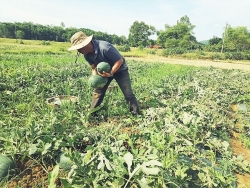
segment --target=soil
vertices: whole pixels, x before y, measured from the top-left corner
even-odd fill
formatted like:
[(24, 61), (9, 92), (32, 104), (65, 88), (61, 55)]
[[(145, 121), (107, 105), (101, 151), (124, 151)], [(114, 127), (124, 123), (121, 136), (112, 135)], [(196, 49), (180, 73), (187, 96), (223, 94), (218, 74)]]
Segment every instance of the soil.
[[(250, 71), (250, 62), (238, 61), (234, 61), (226, 62), (220, 61), (198, 60), (193, 60), (175, 59), (160, 57), (150, 57), (142, 58), (126, 57), (127, 60), (133, 60), (153, 62), (163, 62), (171, 64), (178, 64), (191, 66), (204, 67), (213, 67), (227, 69), (238, 69), (246, 71)], [(46, 182), (47, 180), (47, 172), (52, 170), (52, 166), (45, 170), (41, 164), (35, 164), (31, 161), (27, 161), (27, 162), (23, 164), (19, 163), (20, 170), (22, 171), (22, 175), (18, 179), (14, 179), (6, 186), (9, 188), (13, 188), (18, 186), (21, 187), (28, 187), (26, 188), (32, 187), (41, 186), (42, 182)], [(239, 137), (240, 133), (232, 132), (232, 138), (230, 144), (233, 150), (233, 155), (236, 156), (243, 155), (245, 159), (250, 163), (250, 150), (248, 149), (240, 142)], [(250, 174), (236, 174), (237, 179), (238, 177), (237, 186), (239, 188), (250, 188)], [(57, 187), (62, 187), (60, 181), (56, 182)], [(124, 130), (129, 132), (130, 130)], [(47, 186), (47, 182), (46, 184), (43, 186)]]
[[(238, 139), (239, 138), (232, 138), (231, 141), (230, 145), (233, 149), (233, 155), (236, 156), (243, 155), (245, 160), (247, 160), (249, 164), (250, 162), (250, 150), (245, 147)], [(238, 187), (241, 188), (250, 188), (250, 174), (236, 174), (236, 176), (238, 179)]]

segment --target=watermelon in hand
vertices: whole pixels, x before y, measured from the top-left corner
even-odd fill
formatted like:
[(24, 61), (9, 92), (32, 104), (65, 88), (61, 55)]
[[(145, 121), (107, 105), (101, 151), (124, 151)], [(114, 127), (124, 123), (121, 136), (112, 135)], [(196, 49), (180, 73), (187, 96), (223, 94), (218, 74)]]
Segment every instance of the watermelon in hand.
[(91, 87), (96, 89), (97, 88), (101, 88), (105, 86), (108, 80), (106, 77), (103, 77), (99, 75), (95, 74), (96, 75), (92, 75), (89, 79), (88, 82)]
[(110, 66), (108, 63), (104, 62), (100, 62), (97, 66), (96, 68), (99, 73), (102, 74), (104, 70), (105, 73), (106, 72), (110, 72), (111, 67)]

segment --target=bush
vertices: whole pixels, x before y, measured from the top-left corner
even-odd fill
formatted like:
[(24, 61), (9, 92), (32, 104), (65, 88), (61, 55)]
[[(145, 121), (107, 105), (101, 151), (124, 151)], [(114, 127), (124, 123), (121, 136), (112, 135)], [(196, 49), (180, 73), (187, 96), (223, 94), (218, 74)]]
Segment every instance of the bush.
[(250, 60), (250, 53), (248, 52), (226, 52), (225, 54), (225, 58), (231, 60)]
[(221, 60), (225, 59), (223, 54), (219, 53), (214, 53), (211, 58), (214, 60)]
[(250, 52), (246, 52), (242, 55), (244, 55), (244, 60), (250, 60)]
[(233, 55), (233, 59), (236, 60), (240, 60), (244, 59), (244, 57), (242, 53), (240, 52), (236, 52), (232, 53)]
[(142, 51), (144, 48), (141, 44), (139, 47), (138, 45), (138, 49)]
[(170, 48), (163, 50), (162, 55), (165, 56), (174, 55), (179, 54), (183, 54), (187, 52), (187, 50), (183, 48)]
[(147, 53), (150, 54), (155, 55), (156, 54), (156, 50), (148, 50)]
[(42, 45), (50, 45), (50, 41), (47, 41), (43, 40), (42, 43)]
[(232, 53), (230, 52), (226, 52), (224, 53), (225, 55), (225, 59), (233, 60), (232, 59)]
[(60, 46), (59, 51), (65, 52), (66, 50), (66, 49), (61, 47)]
[(123, 52), (129, 52), (130, 50), (130, 46), (127, 44), (123, 46), (118, 46), (117, 49), (118, 51)]

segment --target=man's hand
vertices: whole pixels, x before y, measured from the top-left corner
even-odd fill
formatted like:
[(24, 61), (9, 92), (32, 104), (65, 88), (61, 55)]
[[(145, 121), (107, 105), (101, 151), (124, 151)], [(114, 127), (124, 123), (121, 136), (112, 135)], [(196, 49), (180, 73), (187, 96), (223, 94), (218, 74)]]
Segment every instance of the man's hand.
[(98, 74), (97, 69), (96, 71), (96, 67), (93, 63), (91, 66), (90, 64), (92, 71), (92, 75)]
[(109, 72), (102, 71), (104, 72), (102, 73), (98, 72), (99, 75), (103, 77), (113, 77), (113, 75)]
[[(104, 71), (101, 73), (99, 72), (95, 69), (97, 73), (98, 74), (103, 77), (113, 77), (113, 74), (115, 74), (123, 63), (123, 58), (120, 59), (114, 63), (114, 64), (110, 72), (106, 72)], [(94, 66), (91, 68), (96, 68)]]

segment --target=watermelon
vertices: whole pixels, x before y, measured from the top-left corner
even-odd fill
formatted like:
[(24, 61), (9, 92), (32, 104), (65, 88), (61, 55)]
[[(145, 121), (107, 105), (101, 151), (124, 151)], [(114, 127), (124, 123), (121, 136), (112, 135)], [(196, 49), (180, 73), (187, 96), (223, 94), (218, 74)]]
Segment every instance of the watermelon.
[(65, 156), (65, 153), (61, 153), (57, 158), (56, 160), (60, 168), (64, 169), (65, 170), (70, 170), (73, 164), (73, 163), (69, 157)]
[(13, 173), (13, 169), (17, 168), (16, 167), (16, 163), (7, 156), (0, 154), (0, 179), (1, 179), (7, 176), (12, 174)]
[(88, 82), (91, 87), (94, 88), (99, 88), (104, 87), (108, 80), (106, 77), (103, 77), (99, 75), (95, 74), (96, 75), (92, 75), (89, 79)]
[(104, 62), (100, 62), (97, 66), (98, 67), (96, 67), (98, 72), (101, 74), (104, 72), (102, 71), (109, 72), (110, 72), (111, 67), (110, 66), (108, 63)]

